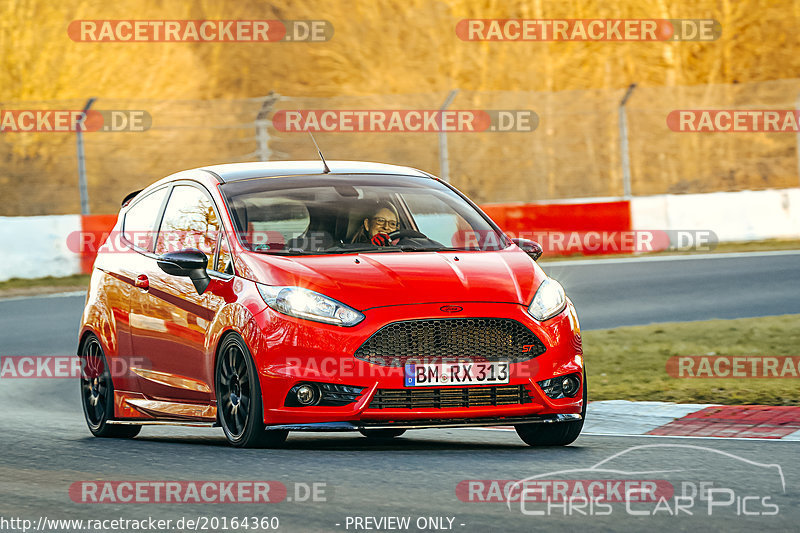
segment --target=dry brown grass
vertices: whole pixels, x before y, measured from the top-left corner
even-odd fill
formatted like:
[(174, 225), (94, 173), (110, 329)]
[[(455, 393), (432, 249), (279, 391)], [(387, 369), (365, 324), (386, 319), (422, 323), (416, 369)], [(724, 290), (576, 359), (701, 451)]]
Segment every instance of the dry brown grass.
[[(628, 83), (640, 84), (630, 103), (631, 159), (634, 194), (673, 193), (797, 186), (796, 136), (789, 134), (677, 134), (666, 129), (664, 116), (673, 109), (715, 107), (794, 107), (800, 84), (800, 69), (794, 42), (800, 15), (800, 2), (757, 0), (600, 1), (326, 0), (304, 2), (243, 0), (239, 2), (128, 0), (109, 2), (98, 0), (6, 0), (0, 4), (0, 98), (3, 107), (80, 108), (88, 96), (99, 96), (98, 107), (145, 109), (153, 116), (154, 130), (144, 134), (87, 134), (87, 152), (92, 212), (115, 212), (121, 196), (171, 172), (204, 164), (233, 161), (255, 150), (252, 129), (209, 129), (210, 124), (252, 122), (259, 103), (240, 101), (202, 103), (206, 99), (260, 97), (272, 91), (298, 98), (282, 105), (311, 108), (435, 108), (453, 87), (462, 90), (452, 108), (534, 109), (542, 120), (533, 134), (450, 134), (451, 181), (480, 202), (526, 201), (577, 196), (612, 196), (622, 194), (616, 106)], [(454, 35), (457, 21), (467, 18), (714, 18), (723, 25), (722, 37), (715, 42), (596, 43), (515, 43), (463, 42)], [(326, 19), (335, 27), (334, 38), (327, 43), (76, 43), (67, 38), (66, 25), (77, 19)], [(0, 194), (5, 198), (0, 215), (69, 213), (79, 211), (74, 140), (70, 134), (12, 134), (0, 136)], [(439, 172), (436, 134), (328, 134), (319, 139), (330, 157), (402, 163)], [(276, 159), (315, 157), (305, 135), (272, 133)]]
[[(521, 90), (552, 91), (598, 88), (622, 88), (635, 81), (647, 87), (760, 81), (798, 76), (798, 57), (794, 48), (796, 29), (800, 20), (800, 4), (786, 0), (679, 0), (675, 1), (535, 0), (480, 1), (468, 0), (318, 0), (305, 2), (244, 0), (238, 2), (130, 0), (108, 2), (101, 0), (5, 0), (0, 6), (0, 58), (4, 79), (0, 87), (0, 101), (84, 97), (88, 95), (128, 98), (227, 98), (261, 96), (272, 90), (285, 94), (308, 96), (444, 91), (454, 87), (475, 91)], [(652, 43), (540, 43), (480, 43), (459, 41), (454, 32), (459, 19), (468, 18), (716, 18), (723, 26), (722, 38), (714, 42)], [(86, 44), (69, 41), (65, 27), (75, 19), (182, 19), (327, 19), (335, 28), (334, 38), (328, 43), (239, 44), (231, 43)]]

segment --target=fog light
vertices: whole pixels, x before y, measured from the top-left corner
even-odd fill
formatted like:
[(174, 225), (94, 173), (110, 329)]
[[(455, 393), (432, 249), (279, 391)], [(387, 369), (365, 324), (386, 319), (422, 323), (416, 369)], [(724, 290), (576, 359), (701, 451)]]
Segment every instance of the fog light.
[(319, 396), (315, 387), (308, 384), (304, 384), (297, 387), (295, 391), (295, 395), (298, 403), (305, 406), (315, 404)]
[(580, 380), (578, 374), (570, 374), (570, 375), (539, 381), (538, 384), (549, 398), (554, 399), (559, 399), (567, 397), (573, 397), (577, 395), (580, 387)]
[(356, 402), (365, 389), (364, 387), (360, 387), (340, 384), (312, 382), (305, 382), (293, 386), (287, 393), (284, 404), (288, 407), (331, 406), (344, 406), (352, 404)]
[(576, 375), (570, 375), (564, 377), (561, 381), (561, 387), (563, 395), (567, 397), (572, 397), (576, 395), (580, 387), (580, 383)]

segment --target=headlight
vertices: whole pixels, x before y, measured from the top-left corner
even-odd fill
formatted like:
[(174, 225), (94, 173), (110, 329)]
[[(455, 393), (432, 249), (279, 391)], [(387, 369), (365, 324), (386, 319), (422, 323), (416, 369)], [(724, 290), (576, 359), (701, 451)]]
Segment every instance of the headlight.
[(539, 287), (527, 311), (538, 321), (543, 321), (553, 317), (562, 311), (566, 305), (566, 296), (563, 287), (555, 280), (551, 278), (547, 278)]
[(270, 286), (257, 284), (258, 289), (267, 304), (273, 309), (281, 313), (300, 318), (331, 324), (343, 326), (354, 326), (366, 317), (361, 313), (340, 302), (319, 293), (299, 287), (285, 286)]

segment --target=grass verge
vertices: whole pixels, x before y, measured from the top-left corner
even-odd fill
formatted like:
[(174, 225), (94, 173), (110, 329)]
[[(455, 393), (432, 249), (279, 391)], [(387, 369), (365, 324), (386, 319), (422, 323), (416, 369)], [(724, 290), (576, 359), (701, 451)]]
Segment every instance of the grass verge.
[(34, 295), (77, 290), (84, 290), (88, 287), (90, 279), (90, 275), (86, 274), (80, 274), (62, 277), (54, 277), (50, 276), (41, 278), (30, 279), (14, 278), (0, 282), (0, 297), (8, 297)]
[(667, 375), (666, 364), (670, 356), (701, 355), (800, 356), (800, 315), (779, 316), (745, 319), (674, 323), (669, 323), (583, 332), (584, 350), (586, 359), (590, 400), (610, 400), (667, 401), (681, 403), (753, 404), (774, 405), (800, 405), (800, 378), (674, 378)]

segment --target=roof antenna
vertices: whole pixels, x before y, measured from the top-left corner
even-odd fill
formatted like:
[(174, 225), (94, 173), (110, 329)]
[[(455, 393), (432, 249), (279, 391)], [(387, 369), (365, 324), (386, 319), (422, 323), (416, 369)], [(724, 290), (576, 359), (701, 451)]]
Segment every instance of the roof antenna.
[(308, 131), (321, 159), (324, 167), (323, 173), (327, 174), (331, 172), (330, 168), (329, 168), (321, 151), (311, 131)]

